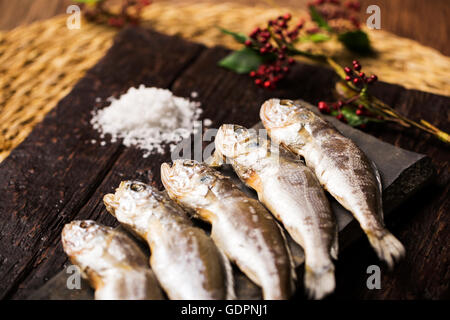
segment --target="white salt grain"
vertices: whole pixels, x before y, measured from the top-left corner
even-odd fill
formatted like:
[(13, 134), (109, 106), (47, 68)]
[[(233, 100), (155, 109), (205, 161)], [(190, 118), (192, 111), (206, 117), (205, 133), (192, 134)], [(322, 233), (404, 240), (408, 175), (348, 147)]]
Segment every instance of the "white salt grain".
[(190, 101), (184, 98), (174, 96), (170, 90), (151, 87), (151, 88), (142, 85), (138, 88), (131, 88), (118, 99), (112, 98), (107, 99), (112, 103), (107, 107), (93, 112), (93, 117), (91, 121), (92, 126), (99, 131), (102, 138), (108, 133), (111, 137), (111, 143), (120, 138), (125, 146), (135, 146), (144, 152), (143, 156), (148, 157), (151, 153), (164, 153), (163, 145), (169, 144), (171, 151), (174, 145), (192, 134), (194, 129), (194, 122), (198, 120), (202, 111), (199, 107), (201, 103)]
[(207, 126), (211, 126), (212, 122), (212, 120), (207, 118), (205, 119), (204, 120), (204, 125)]

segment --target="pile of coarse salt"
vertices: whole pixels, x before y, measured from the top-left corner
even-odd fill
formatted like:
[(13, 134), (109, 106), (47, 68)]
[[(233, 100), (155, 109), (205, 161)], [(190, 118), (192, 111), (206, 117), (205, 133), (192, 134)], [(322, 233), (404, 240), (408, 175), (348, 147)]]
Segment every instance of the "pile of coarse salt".
[[(202, 111), (199, 107), (201, 103), (174, 96), (170, 90), (163, 89), (141, 85), (139, 88), (131, 88), (118, 99), (112, 97), (107, 99), (112, 103), (107, 107), (94, 111), (91, 123), (94, 129), (99, 131), (103, 140), (106, 134), (111, 135), (111, 143), (123, 138), (124, 146), (135, 146), (144, 151), (143, 156), (147, 157), (153, 153), (164, 153), (164, 145), (169, 145), (172, 152), (178, 142), (196, 132), (201, 123), (197, 121)], [(100, 144), (105, 145), (104, 140)]]

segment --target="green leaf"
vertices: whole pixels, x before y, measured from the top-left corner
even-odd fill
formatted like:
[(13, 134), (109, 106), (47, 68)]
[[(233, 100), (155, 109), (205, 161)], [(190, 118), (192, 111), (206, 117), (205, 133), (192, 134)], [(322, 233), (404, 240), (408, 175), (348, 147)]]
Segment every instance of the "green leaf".
[(238, 42), (241, 43), (245, 43), (245, 42), (248, 38), (245, 34), (241, 33), (237, 33), (220, 27), (218, 27), (221, 32), (225, 34), (230, 35)]
[(358, 116), (353, 109), (344, 107), (343, 109), (342, 107), (342, 112), (346, 119), (347, 119), (347, 123), (351, 126), (355, 127), (368, 122), (367, 118)]
[(360, 30), (352, 31), (343, 33), (338, 35), (338, 40), (343, 43), (346, 48), (352, 51), (359, 53), (366, 54), (372, 52), (372, 47), (371, 49), (370, 41), (366, 33)]
[(266, 60), (260, 54), (251, 48), (246, 47), (242, 49), (233, 52), (226, 57), (219, 61), (219, 66), (229, 69), (241, 74), (251, 72), (249, 71), (255, 70)]
[(299, 37), (299, 41), (304, 42), (309, 42), (307, 41), (315, 42), (315, 43), (327, 41), (331, 39), (331, 37), (325, 34), (317, 33), (315, 34), (313, 34), (301, 37), (300, 39)]
[(314, 6), (309, 6), (309, 12), (312, 20), (316, 22), (320, 28), (322, 28), (328, 31), (329, 31), (333, 30), (331, 28), (326, 21), (317, 10)]

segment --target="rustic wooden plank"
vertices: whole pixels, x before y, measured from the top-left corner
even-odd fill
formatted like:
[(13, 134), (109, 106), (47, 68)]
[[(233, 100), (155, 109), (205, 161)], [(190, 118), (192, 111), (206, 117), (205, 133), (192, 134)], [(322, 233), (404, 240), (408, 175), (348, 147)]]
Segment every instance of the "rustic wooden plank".
[[(135, 29), (129, 29), (123, 31), (105, 59), (99, 62), (74, 88), (19, 147), (12, 152), (11, 156), (0, 164), (0, 218), (2, 222), (0, 226), (0, 297), (19, 297), (34, 285), (40, 286), (45, 279), (40, 277), (47, 260), (60, 252), (55, 253), (63, 225), (72, 220), (91, 197), (123, 150), (119, 143), (111, 144), (101, 148), (89, 142), (93, 139), (98, 139), (98, 135), (90, 126), (91, 111), (97, 97), (105, 98), (125, 91), (131, 86), (143, 84), (161, 87), (169, 87), (176, 77), (205, 47), (172, 38), (154, 32)], [(31, 280), (38, 279), (37, 283)], [(28, 281), (32, 282), (29, 288)]]
[[(239, 76), (215, 66), (217, 60), (227, 53), (224, 49), (215, 48), (203, 52), (194, 63), (185, 69), (181, 68), (177, 73), (182, 75), (169, 87), (179, 96), (189, 96), (192, 91), (197, 91), (205, 109), (204, 117), (213, 119), (213, 127), (225, 122), (232, 122), (250, 126), (254, 123), (257, 116), (259, 105), (263, 100), (271, 96), (294, 98), (300, 97), (316, 103), (319, 99), (328, 99), (331, 95), (330, 87), (333, 82), (333, 73), (327, 69), (303, 65), (296, 66), (281, 90), (270, 92), (255, 88), (248, 76)], [(17, 298), (25, 297), (34, 289), (40, 286), (46, 278), (50, 278), (59, 271), (66, 260), (59, 243), (59, 231), (62, 224), (73, 218), (93, 218), (107, 224), (115, 224), (113, 219), (105, 212), (101, 199), (104, 194), (113, 190), (122, 179), (133, 178), (145, 179), (148, 173), (152, 173), (159, 188), (159, 164), (170, 159), (169, 156), (153, 156), (144, 160), (134, 149), (127, 149), (116, 153), (117, 159), (110, 164), (111, 169), (103, 172), (97, 181), (97, 185), (83, 201), (77, 202), (79, 206), (66, 214), (66, 219), (54, 218), (61, 222), (57, 227), (50, 230), (54, 236), (40, 247), (47, 251), (41, 253), (34, 253), (39, 259), (39, 263), (26, 271), (26, 275), (15, 285), (21, 286), (19, 290), (10, 291), (8, 297)], [(365, 295), (365, 270), (368, 266), (367, 261), (379, 263), (368, 246), (363, 251), (353, 255), (343, 254), (337, 268), (338, 280), (338, 292), (334, 297)], [(428, 107), (428, 98), (431, 102), (430, 109), (444, 111), (449, 99), (433, 95), (421, 96), (424, 101), (416, 97), (409, 101), (409, 92), (399, 87), (382, 84), (374, 89), (382, 91), (380, 97), (391, 99), (390, 103), (398, 99), (401, 109), (405, 98), (409, 103), (407, 107), (417, 102), (421, 102)], [(438, 259), (442, 245), (446, 243), (445, 230), (437, 237), (442, 241), (437, 248), (430, 247), (426, 242), (426, 248), (433, 251), (434, 259), (432, 263), (441, 265), (438, 271), (441, 279), (449, 279), (441, 266), (446, 264)], [(123, 92), (127, 88), (122, 81), (130, 85), (155, 83), (151, 78), (133, 82), (116, 76), (111, 82)], [(117, 46), (120, 53), (104, 59), (112, 63), (116, 58), (123, 59), (124, 47), (139, 47), (135, 50), (140, 52), (146, 45), (136, 46), (134, 37), (129, 37), (127, 46)], [(415, 295), (410, 286), (402, 284), (382, 293), (387, 297), (400, 290)], [(391, 132), (395, 138), (399, 135), (395, 128), (388, 127), (388, 131), (374, 132), (389, 141)], [(152, 74), (153, 65), (146, 60), (142, 60), (140, 66), (145, 72), (141, 74)], [(105, 91), (103, 97), (108, 96), (112, 91), (103, 87), (91, 88), (87, 86), (86, 91), (91, 93), (101, 89)], [(399, 237), (404, 242), (412, 246), (417, 242), (417, 237), (410, 239)], [(433, 292), (433, 297), (439, 297), (445, 289), (445, 284)], [(442, 226), (446, 227), (445, 215), (441, 215)], [(9, 241), (7, 234), (2, 232), (0, 240), (5, 239)], [(404, 263), (415, 264), (414, 260), (409, 261), (409, 256)], [(4, 275), (2, 267), (0, 267), (0, 276)], [(44, 152), (39, 149), (34, 155)], [(89, 156), (93, 158), (99, 155), (91, 154)], [(56, 181), (62, 177), (55, 175)], [(131, 72), (124, 66), (125, 72)], [(45, 146), (41, 140), (41, 149)], [(407, 137), (405, 142), (410, 143)], [(419, 258), (420, 254), (413, 257)], [(352, 270), (353, 274), (346, 271)], [(345, 294), (341, 295), (343, 289)]]
[[(289, 86), (276, 93), (258, 89), (253, 85), (248, 77), (236, 75), (216, 66), (216, 62), (229, 51), (222, 48), (213, 48), (202, 52), (201, 56), (180, 75), (171, 88), (176, 95), (188, 97), (194, 90), (200, 94), (198, 99), (202, 101), (204, 112), (203, 117), (208, 117), (213, 119), (216, 125), (226, 122), (240, 123), (249, 127), (258, 120), (259, 105), (268, 97), (274, 95), (286, 97), (295, 97), (300, 93)], [(93, 196), (81, 210), (77, 218), (94, 218), (108, 224), (113, 221), (104, 208), (102, 201), (103, 195), (114, 190), (121, 180), (138, 178), (147, 181), (147, 174), (151, 173), (153, 182), (158, 188), (162, 188), (159, 177), (159, 166), (162, 161), (170, 161), (170, 155), (161, 156), (157, 154), (144, 160), (140, 151), (130, 148), (122, 153)], [(299, 65), (294, 71), (290, 83), (297, 88), (302, 88), (305, 94), (315, 92), (313, 84), (331, 85), (332, 74), (328, 69)], [(250, 282), (239, 272), (235, 270), (238, 293), (240, 297), (249, 298), (256, 298), (261, 296), (257, 287)], [(49, 258), (48, 267), (42, 267), (48, 272), (45, 277), (50, 277), (55, 267), (59, 267), (66, 259), (59, 245), (58, 253)], [(387, 169), (378, 158), (377, 162), (386, 174), (386, 185), (392, 184), (395, 175)], [(54, 286), (65, 281), (51, 281), (44, 289), (56, 289)], [(350, 135), (357, 136), (353, 129), (343, 126), (342, 130), (348, 130)], [(60, 297), (72, 293), (60, 287)], [(387, 152), (391, 147), (378, 142)], [(68, 278), (65, 273), (61, 272), (58, 278)], [(355, 228), (355, 234), (361, 235), (360, 229)], [(394, 166), (399, 169), (399, 162)], [(408, 151), (404, 157), (408, 158)], [(141, 169), (136, 173), (136, 168)], [(314, 99), (313, 95), (308, 98)], [(377, 154), (371, 155), (376, 158)]]
[[(333, 122), (342, 133), (356, 142), (377, 165), (381, 172), (386, 195), (392, 197), (384, 200), (386, 217), (401, 202), (411, 195), (415, 190), (428, 181), (430, 176), (433, 172), (429, 165), (429, 159), (421, 155), (397, 148), (339, 122), (328, 116), (329, 121)], [(93, 294), (85, 282), (81, 291), (68, 290), (65, 285), (68, 275), (62, 270), (56, 277), (30, 296), (31, 299), (73, 299), (93, 297)], [(339, 235), (342, 249), (362, 234), (361, 228), (351, 217), (336, 201), (332, 200), (332, 205), (334, 212), (337, 216), (338, 223), (341, 231)], [(238, 299), (258, 299), (262, 296), (259, 288), (252, 283), (240, 272), (235, 268), (234, 273)], [(121, 174), (116, 183), (122, 178), (137, 178), (146, 180), (146, 171), (136, 174), (133, 164), (142, 160), (138, 151), (129, 149), (125, 158), (123, 153), (121, 157), (128, 160), (118, 169)], [(183, 82), (183, 78), (191, 79), (192, 88), (205, 88), (210, 79), (201, 77), (189, 78), (190, 72), (201, 75), (201, 71), (196, 68), (202, 64), (202, 57), (193, 64), (187, 70), (176, 82)], [(303, 250), (288, 237), (297, 267), (303, 262)], [(237, 184), (251, 196), (256, 197), (256, 195), (244, 186), (231, 171), (226, 170), (224, 173), (233, 177)], [(99, 194), (91, 210), (95, 211), (102, 206), (101, 201), (102, 194)], [(218, 90), (212, 90), (208, 92), (211, 99), (217, 95)], [(106, 178), (103, 185), (107, 186), (110, 182)], [(209, 56), (209, 50), (202, 55)], [(127, 162), (131, 158), (135, 159), (131, 163)], [(260, 124), (253, 128), (262, 128)], [(160, 186), (158, 178), (155, 184)], [(153, 170), (159, 171), (157, 165)], [(220, 73), (213, 76), (220, 77)], [(315, 107), (310, 106), (316, 111)], [(119, 165), (120, 161), (115, 164)]]

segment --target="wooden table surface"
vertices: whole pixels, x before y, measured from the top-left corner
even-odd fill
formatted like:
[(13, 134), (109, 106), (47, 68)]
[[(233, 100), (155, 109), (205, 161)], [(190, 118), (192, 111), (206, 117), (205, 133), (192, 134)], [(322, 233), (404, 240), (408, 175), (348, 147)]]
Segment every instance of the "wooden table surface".
[[(339, 298), (376, 299), (437, 299), (450, 298), (449, 291), (450, 274), (449, 261), (449, 215), (450, 210), (449, 183), (450, 177), (448, 165), (450, 159), (449, 148), (436, 140), (418, 132), (389, 126), (382, 126), (369, 132), (386, 141), (409, 150), (424, 153), (431, 157), (438, 173), (436, 181), (429, 187), (399, 209), (401, 218), (392, 230), (405, 245), (407, 250), (407, 257), (394, 271), (390, 272), (383, 268), (381, 284), (382, 290), (368, 290), (365, 285), (367, 277), (366, 270), (367, 266), (380, 263), (366, 241), (360, 241), (343, 252), (337, 265), (337, 291), (335, 297)], [(446, 54), (450, 54), (448, 42), (450, 26), (448, 19), (450, 15), (448, 1), (444, 0), (428, 1), (413, 0), (403, 1), (362, 1), (363, 8), (369, 4), (379, 4), (382, 11), (382, 27), (399, 35), (415, 39), (424, 44), (435, 48)], [(60, 0), (26, 0), (16, 1), (0, 0), (0, 29), (8, 29), (21, 24), (47, 18), (63, 12), (70, 1)], [(448, 106), (442, 106), (442, 98), (434, 95), (416, 92), (413, 98), (401, 94), (395, 90), (391, 90), (392, 94), (384, 99), (396, 106), (401, 112), (413, 118), (422, 117), (448, 131), (450, 130), (450, 116)], [(7, 298), (24, 297), (17, 293), (17, 287), (13, 287), (9, 292), (2, 292), (0, 296)], [(286, 0), (281, 2), (298, 6), (304, 5), (305, 1)], [(434, 100), (440, 107), (428, 110), (421, 108), (422, 104), (432, 105)], [(27, 274), (23, 274), (24, 280), (33, 273), (30, 269)], [(318, 97), (313, 96), (311, 102), (317, 102)]]
[[(443, 54), (450, 55), (450, 46), (448, 40), (450, 37), (450, 24), (449, 20), (450, 12), (449, 0), (360, 0), (363, 9), (372, 4), (380, 5), (381, 13), (381, 28), (392, 32), (398, 35), (416, 40), (423, 44), (434, 48), (442, 52)], [(5, 0), (0, 0), (0, 30), (7, 30), (22, 24), (26, 24), (38, 20), (49, 18), (55, 15), (65, 13), (67, 6), (75, 2), (68, 0), (21, 0), (17, 1)], [(298, 8), (305, 8), (309, 0), (226, 0), (232, 2), (264, 5), (268, 3), (276, 3), (280, 6), (288, 6)], [(175, 4), (178, 2), (198, 2), (198, 0), (153, 0), (160, 2), (172, 2)], [(202, 0), (214, 2), (214, 0)]]

